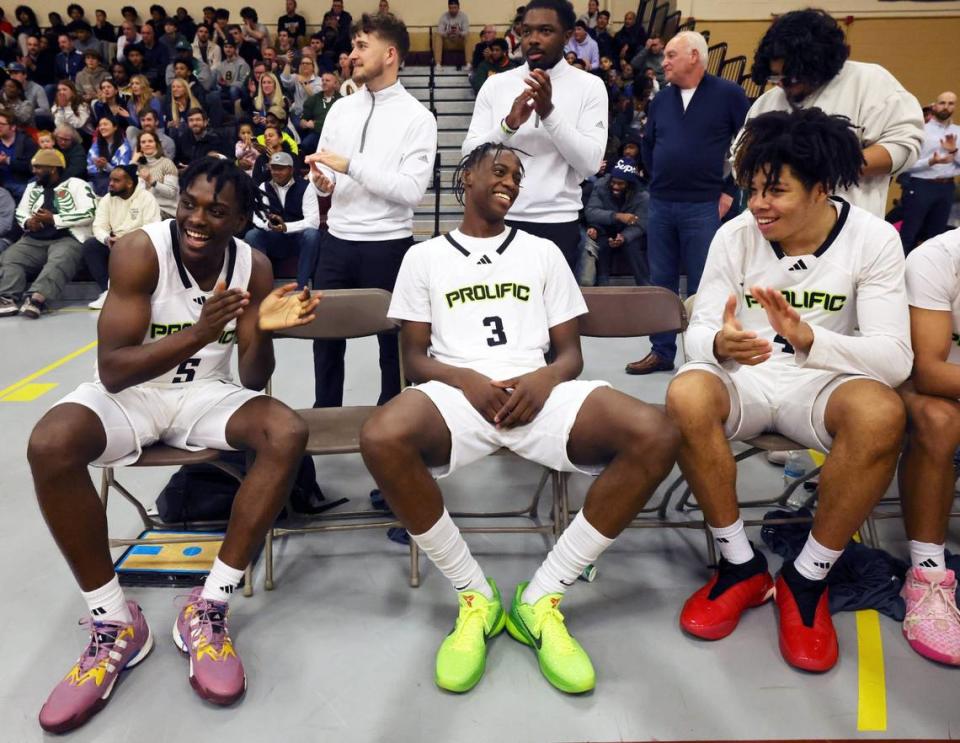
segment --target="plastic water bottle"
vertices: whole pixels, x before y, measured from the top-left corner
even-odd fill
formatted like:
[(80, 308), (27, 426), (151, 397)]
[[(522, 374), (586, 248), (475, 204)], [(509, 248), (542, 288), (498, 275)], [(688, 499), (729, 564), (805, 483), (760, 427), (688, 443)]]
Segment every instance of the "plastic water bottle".
[[(784, 467), (784, 488), (806, 475), (812, 468), (812, 461), (807, 450), (795, 450), (790, 453)], [(803, 507), (808, 497), (803, 487), (798, 487), (791, 495), (787, 501), (787, 505), (794, 508)]]

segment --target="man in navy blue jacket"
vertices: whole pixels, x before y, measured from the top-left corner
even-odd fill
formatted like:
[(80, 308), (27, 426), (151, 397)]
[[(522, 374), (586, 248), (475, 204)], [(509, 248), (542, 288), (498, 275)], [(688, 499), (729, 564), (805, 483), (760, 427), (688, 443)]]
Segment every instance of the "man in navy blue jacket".
[[(666, 47), (663, 68), (668, 85), (651, 102), (641, 151), (645, 170), (650, 174), (650, 200), (647, 248), (651, 283), (678, 292), (681, 266), (686, 268), (688, 294), (696, 293), (710, 244), (722, 216), (732, 203), (733, 181), (724, 172), (726, 156), (732, 140), (742, 127), (749, 104), (745, 94), (738, 85), (706, 73), (707, 45), (703, 36), (695, 32), (681, 32)], [(652, 351), (645, 358), (627, 365), (626, 371), (632, 375), (673, 370), (676, 351), (676, 333), (652, 335)]]

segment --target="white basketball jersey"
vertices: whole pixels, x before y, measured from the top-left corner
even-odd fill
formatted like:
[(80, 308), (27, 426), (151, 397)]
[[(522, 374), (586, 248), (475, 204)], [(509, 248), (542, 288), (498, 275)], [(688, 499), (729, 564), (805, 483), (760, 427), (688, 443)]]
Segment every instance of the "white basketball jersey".
[(473, 369), (493, 379), (506, 379), (545, 366), (545, 353), (550, 346), (549, 329), (588, 312), (577, 283), (556, 244), (513, 228), (493, 238), (472, 238), (458, 231), (414, 245), (406, 254), (395, 285), (389, 316), (395, 319), (431, 323), (430, 355), (446, 364)]
[[(159, 268), (157, 285), (151, 297), (151, 318), (142, 344), (155, 343), (167, 336), (189, 327), (198, 321), (204, 303), (212, 294), (201, 289), (182, 261), (175, 220), (169, 219), (142, 227), (154, 246)], [(171, 387), (204, 380), (217, 380), (232, 381), (231, 360), (236, 334), (236, 320), (232, 320), (226, 326), (218, 339), (202, 348), (176, 367), (144, 384), (155, 386)], [(252, 260), (250, 246), (241, 240), (232, 239), (225, 253), (224, 264), (216, 283), (223, 281), (228, 288), (248, 289)]]
[(948, 359), (951, 363), (960, 364), (960, 229), (953, 229), (925, 242), (910, 253), (906, 260), (906, 280), (909, 305), (921, 309), (952, 312), (952, 342)]

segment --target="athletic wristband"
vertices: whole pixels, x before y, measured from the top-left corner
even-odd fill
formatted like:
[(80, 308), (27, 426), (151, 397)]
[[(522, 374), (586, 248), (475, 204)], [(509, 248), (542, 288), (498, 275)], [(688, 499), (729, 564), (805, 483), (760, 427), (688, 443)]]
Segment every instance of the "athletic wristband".
[(501, 129), (507, 136), (511, 136), (515, 134), (518, 130), (510, 128), (506, 123), (505, 118), (501, 120)]

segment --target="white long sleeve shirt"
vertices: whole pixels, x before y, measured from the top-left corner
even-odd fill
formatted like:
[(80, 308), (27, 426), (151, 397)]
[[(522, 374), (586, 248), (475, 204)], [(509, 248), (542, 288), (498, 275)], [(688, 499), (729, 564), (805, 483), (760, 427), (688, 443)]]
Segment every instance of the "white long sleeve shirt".
[(780, 86), (768, 91), (758, 98), (747, 113), (746, 120), (771, 111), (789, 111), (795, 108), (820, 108), (826, 113), (847, 116), (856, 127), (863, 149), (878, 143), (889, 152), (893, 165), (891, 174), (861, 178), (859, 186), (836, 192), (839, 196), (879, 217), (884, 217), (890, 179), (911, 166), (918, 159), (923, 138), (923, 114), (917, 99), (902, 86), (890, 72), (878, 65), (847, 60), (835, 78), (809, 95), (799, 105), (791, 104)]
[(335, 185), (327, 223), (329, 232), (342, 240), (381, 241), (412, 236), (413, 212), (422, 199), (430, 182), (437, 145), (437, 123), (429, 110), (408, 92), (399, 81), (373, 94), (364, 85), (357, 93), (338, 100), (327, 114), (317, 151), (326, 150), (348, 158), (349, 166), (346, 174), (322, 168)]
[(924, 138), (919, 157), (914, 165), (908, 169), (909, 175), (915, 178), (925, 179), (954, 178), (960, 175), (960, 152), (954, 153), (952, 162), (930, 165), (930, 160), (934, 153), (948, 154), (941, 143), (944, 138), (952, 133), (960, 143), (960, 127), (951, 121), (943, 122), (934, 119), (924, 124)]
[(531, 74), (527, 64), (488, 78), (479, 92), (468, 132), (462, 147), (464, 156), (484, 142), (502, 143), (523, 151), (519, 154), (525, 173), (520, 193), (508, 215), (509, 219), (539, 223), (562, 223), (576, 220), (582, 205), (580, 183), (599, 169), (608, 137), (608, 99), (606, 89), (599, 77), (573, 67), (561, 59), (548, 73), (551, 81), (554, 110), (543, 121), (534, 113), (512, 136), (506, 133), (500, 124), (510, 111), (514, 100), (526, 88), (525, 79)]
[[(286, 228), (285, 232), (289, 234), (304, 231), (308, 229), (319, 229), (320, 219), (318, 198), (316, 189), (308, 186), (304, 191), (302, 207), (303, 219), (285, 223)], [(288, 193), (290, 189), (295, 183), (295, 179), (291, 178), (286, 185), (282, 186), (272, 181), (260, 184), (260, 190), (266, 194), (268, 187), (275, 192), (281, 203), (285, 206)], [(253, 220), (256, 227), (266, 230), (270, 229), (269, 222), (255, 212)]]
[[(909, 376), (913, 360), (905, 279), (905, 263), (899, 235), (891, 225), (859, 208), (837, 200), (838, 218), (835, 228), (814, 254), (789, 257), (762, 236), (749, 210), (721, 227), (711, 243), (695, 303), (693, 316), (684, 338), (689, 359), (717, 364), (713, 342), (722, 325), (725, 302), (732, 293), (737, 297), (736, 315), (743, 328), (772, 343), (774, 353), (758, 369), (774, 368), (782, 365), (867, 376), (895, 388)], [(772, 329), (765, 311), (749, 292), (754, 285), (778, 289), (814, 331), (814, 341), (807, 355), (796, 351)], [(739, 364), (729, 359), (723, 366), (732, 370)]]

